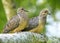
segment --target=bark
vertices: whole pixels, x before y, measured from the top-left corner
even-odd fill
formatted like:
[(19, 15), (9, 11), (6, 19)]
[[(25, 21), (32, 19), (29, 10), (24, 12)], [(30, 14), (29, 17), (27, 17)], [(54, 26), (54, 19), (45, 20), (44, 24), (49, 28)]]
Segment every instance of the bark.
[(47, 39), (45, 36), (46, 35), (40, 34), (29, 32), (21, 32), (19, 33), (15, 33), (11, 34), (13, 33), (9, 34), (0, 34), (0, 43), (46, 43)]
[(6, 13), (7, 20), (10, 20), (15, 14), (16, 16), (16, 7), (14, 1), (15, 0), (2, 0), (3, 5)]

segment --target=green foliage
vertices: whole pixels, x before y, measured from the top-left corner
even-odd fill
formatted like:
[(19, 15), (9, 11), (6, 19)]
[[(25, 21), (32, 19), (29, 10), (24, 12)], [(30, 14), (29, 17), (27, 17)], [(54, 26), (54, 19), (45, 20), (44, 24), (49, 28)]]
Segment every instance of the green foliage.
[(50, 9), (51, 7), (51, 11), (53, 15), (52, 15), (55, 21), (57, 20), (55, 16), (55, 13), (58, 8), (60, 11), (60, 0), (47, 0), (47, 4), (48, 2)]
[(60, 38), (55, 37), (53, 36), (52, 38), (51, 36), (47, 42), (48, 43), (60, 43)]
[(6, 21), (6, 16), (4, 10), (1, 0), (0, 1), (0, 31), (1, 33), (4, 26), (4, 24), (5, 24), (7, 20)]

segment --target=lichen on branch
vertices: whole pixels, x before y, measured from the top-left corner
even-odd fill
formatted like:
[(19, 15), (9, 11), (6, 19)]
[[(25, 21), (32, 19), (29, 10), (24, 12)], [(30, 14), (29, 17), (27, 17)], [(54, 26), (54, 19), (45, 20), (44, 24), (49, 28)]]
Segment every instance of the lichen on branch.
[(44, 43), (48, 40), (47, 39), (43, 34), (39, 34), (30, 32), (19, 32), (21, 33), (17, 33), (7, 34), (0, 34), (0, 43)]

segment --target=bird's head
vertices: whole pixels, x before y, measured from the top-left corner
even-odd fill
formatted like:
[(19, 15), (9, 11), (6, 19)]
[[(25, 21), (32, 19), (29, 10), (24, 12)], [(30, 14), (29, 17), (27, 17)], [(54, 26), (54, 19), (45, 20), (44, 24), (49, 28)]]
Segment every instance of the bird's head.
[(40, 16), (41, 17), (45, 17), (49, 14), (50, 16), (50, 13), (48, 9), (43, 9), (40, 13), (39, 17)]
[(29, 12), (26, 10), (22, 7), (17, 9), (17, 13), (20, 13)]

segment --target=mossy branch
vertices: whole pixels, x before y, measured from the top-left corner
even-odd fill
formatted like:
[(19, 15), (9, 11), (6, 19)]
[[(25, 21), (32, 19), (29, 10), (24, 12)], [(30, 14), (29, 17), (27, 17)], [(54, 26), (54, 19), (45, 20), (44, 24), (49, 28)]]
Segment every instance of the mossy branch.
[(29, 32), (20, 32), (20, 33), (8, 34), (0, 34), (0, 43), (46, 43), (47, 39), (44, 35), (35, 33)]

